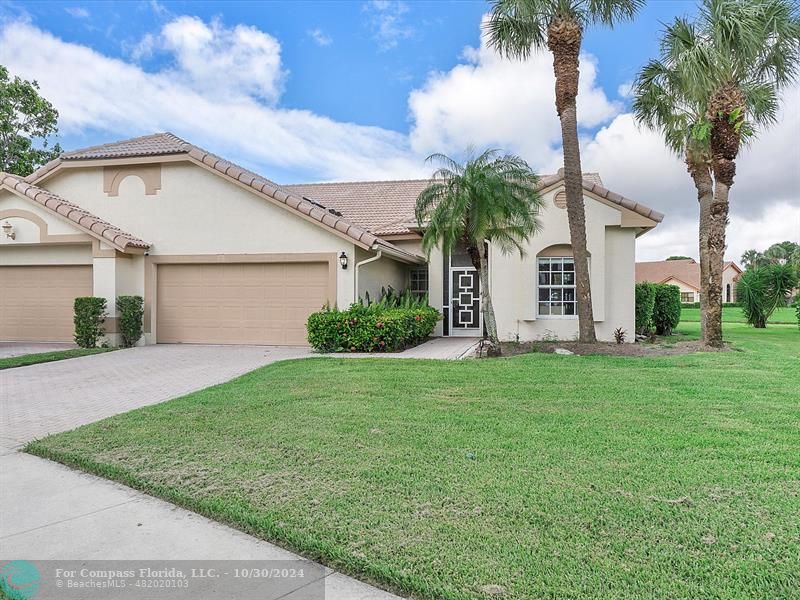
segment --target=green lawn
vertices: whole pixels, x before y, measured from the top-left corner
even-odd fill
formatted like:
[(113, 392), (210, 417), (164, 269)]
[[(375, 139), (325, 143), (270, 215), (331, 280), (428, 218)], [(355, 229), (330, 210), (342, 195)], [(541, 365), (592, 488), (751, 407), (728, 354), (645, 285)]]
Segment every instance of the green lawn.
[(114, 348), (76, 348), (67, 350), (30, 354), (4, 358), (0, 358), (0, 370), (42, 363), (62, 360), (111, 351)]
[[(769, 320), (769, 323), (780, 324), (797, 324), (797, 319), (795, 309), (791, 307), (778, 307)], [(746, 323), (741, 307), (723, 307), (723, 323)], [(700, 322), (700, 308), (682, 308), (681, 313), (681, 322)]]
[[(227, 383), (170, 402), (137, 410), (31, 444), (27, 450), (131, 485), (394, 590), (422, 598), (463, 599), (498, 597), (491, 592), (505, 591), (503, 598), (792, 598), (800, 587), (800, 335), (796, 326), (773, 326), (761, 331), (734, 324), (724, 330), (738, 351), (654, 358), (530, 354), (506, 359), (454, 362), (323, 358), (273, 364)], [(697, 337), (698, 324), (682, 324), (680, 332)]]

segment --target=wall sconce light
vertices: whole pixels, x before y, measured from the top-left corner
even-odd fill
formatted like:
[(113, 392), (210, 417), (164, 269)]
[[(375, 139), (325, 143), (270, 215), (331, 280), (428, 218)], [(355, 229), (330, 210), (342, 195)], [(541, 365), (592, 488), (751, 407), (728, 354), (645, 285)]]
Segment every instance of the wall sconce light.
[(10, 223), (6, 222), (1, 226), (6, 237), (15, 240), (16, 236), (16, 231), (15, 233), (14, 228)]
[(341, 266), (343, 270), (346, 270), (348, 266), (348, 258), (347, 254), (343, 251), (339, 256), (339, 261)]

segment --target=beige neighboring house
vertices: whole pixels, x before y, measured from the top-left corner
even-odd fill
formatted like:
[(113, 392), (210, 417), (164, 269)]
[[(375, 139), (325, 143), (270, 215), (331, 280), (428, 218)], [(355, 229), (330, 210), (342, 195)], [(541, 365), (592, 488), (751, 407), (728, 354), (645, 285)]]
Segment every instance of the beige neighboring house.
[[(636, 262), (636, 282), (666, 283), (679, 286), (681, 294), (681, 302), (685, 304), (699, 302), (701, 293), (700, 286), (700, 265), (693, 259), (663, 261), (643, 262)], [(743, 270), (735, 262), (729, 261), (724, 263), (723, 272), (723, 303), (736, 302), (736, 284)]]
[[(270, 344), (305, 345), (307, 315), (327, 304), (345, 307), (366, 294), (378, 298), (382, 287), (410, 288), (417, 294), (429, 294), (431, 304), (445, 313), (436, 335), (482, 335), (478, 276), (464, 253), (422, 255), (420, 230), (414, 221), (414, 203), (427, 181), (419, 180), (295, 185), (278, 185), (166, 132), (65, 153), (24, 179), (1, 173), (0, 179), (0, 340), (71, 340), (73, 300), (78, 295), (104, 296), (108, 304), (107, 334), (112, 344), (118, 341), (115, 300), (118, 295), (142, 295), (145, 301), (144, 343)], [(543, 231), (528, 243), (526, 258), (490, 251), (490, 278), (500, 334), (505, 339), (574, 338), (577, 334), (573, 264), (565, 205), (563, 175), (543, 176), (540, 186), (546, 204), (541, 216)], [(588, 174), (584, 184), (594, 312), (599, 339), (611, 340), (614, 328), (634, 329), (635, 239), (661, 222), (662, 214), (603, 188), (598, 175)]]

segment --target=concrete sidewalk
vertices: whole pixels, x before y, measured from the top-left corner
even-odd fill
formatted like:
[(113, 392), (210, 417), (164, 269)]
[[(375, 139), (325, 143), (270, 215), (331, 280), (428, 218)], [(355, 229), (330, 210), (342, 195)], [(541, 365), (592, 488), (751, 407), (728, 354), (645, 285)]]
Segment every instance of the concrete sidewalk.
[[(4, 559), (49, 560), (81, 559), (85, 560), (301, 560), (298, 556), (288, 551), (129, 488), (25, 454), (15, 452), (0, 456), (0, 545)], [(399, 600), (396, 596), (326, 568), (325, 572), (325, 600)]]
[(458, 360), (469, 356), (480, 342), (481, 338), (467, 337), (435, 337), (417, 346), (395, 353), (332, 353), (322, 355), (331, 357), (368, 358), (432, 359), (441, 360)]

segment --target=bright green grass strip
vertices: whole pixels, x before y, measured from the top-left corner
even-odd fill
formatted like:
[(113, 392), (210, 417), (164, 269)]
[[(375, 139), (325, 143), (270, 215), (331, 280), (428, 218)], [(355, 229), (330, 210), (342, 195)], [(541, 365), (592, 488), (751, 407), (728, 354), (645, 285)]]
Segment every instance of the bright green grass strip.
[(111, 351), (116, 349), (112, 348), (78, 348), (66, 350), (31, 354), (4, 358), (0, 358), (0, 370), (62, 360), (74, 358)]
[[(738, 351), (653, 358), (533, 354), (504, 359), (457, 362), (326, 358), (276, 363), (219, 386), (31, 443), (28, 451), (126, 483), (390, 589), (424, 598), (461, 600), (484, 597), (482, 586), (501, 585), (507, 598), (792, 598), (800, 587), (800, 333), (795, 326), (771, 326), (763, 331), (732, 323), (724, 332)], [(682, 324), (683, 339), (698, 337), (698, 324)]]
[[(797, 324), (797, 320), (795, 312), (792, 307), (780, 307), (775, 310), (767, 323), (774, 324)], [(746, 323), (745, 317), (740, 307), (723, 307), (723, 323)], [(681, 313), (681, 322), (700, 322), (700, 308), (682, 308)]]

